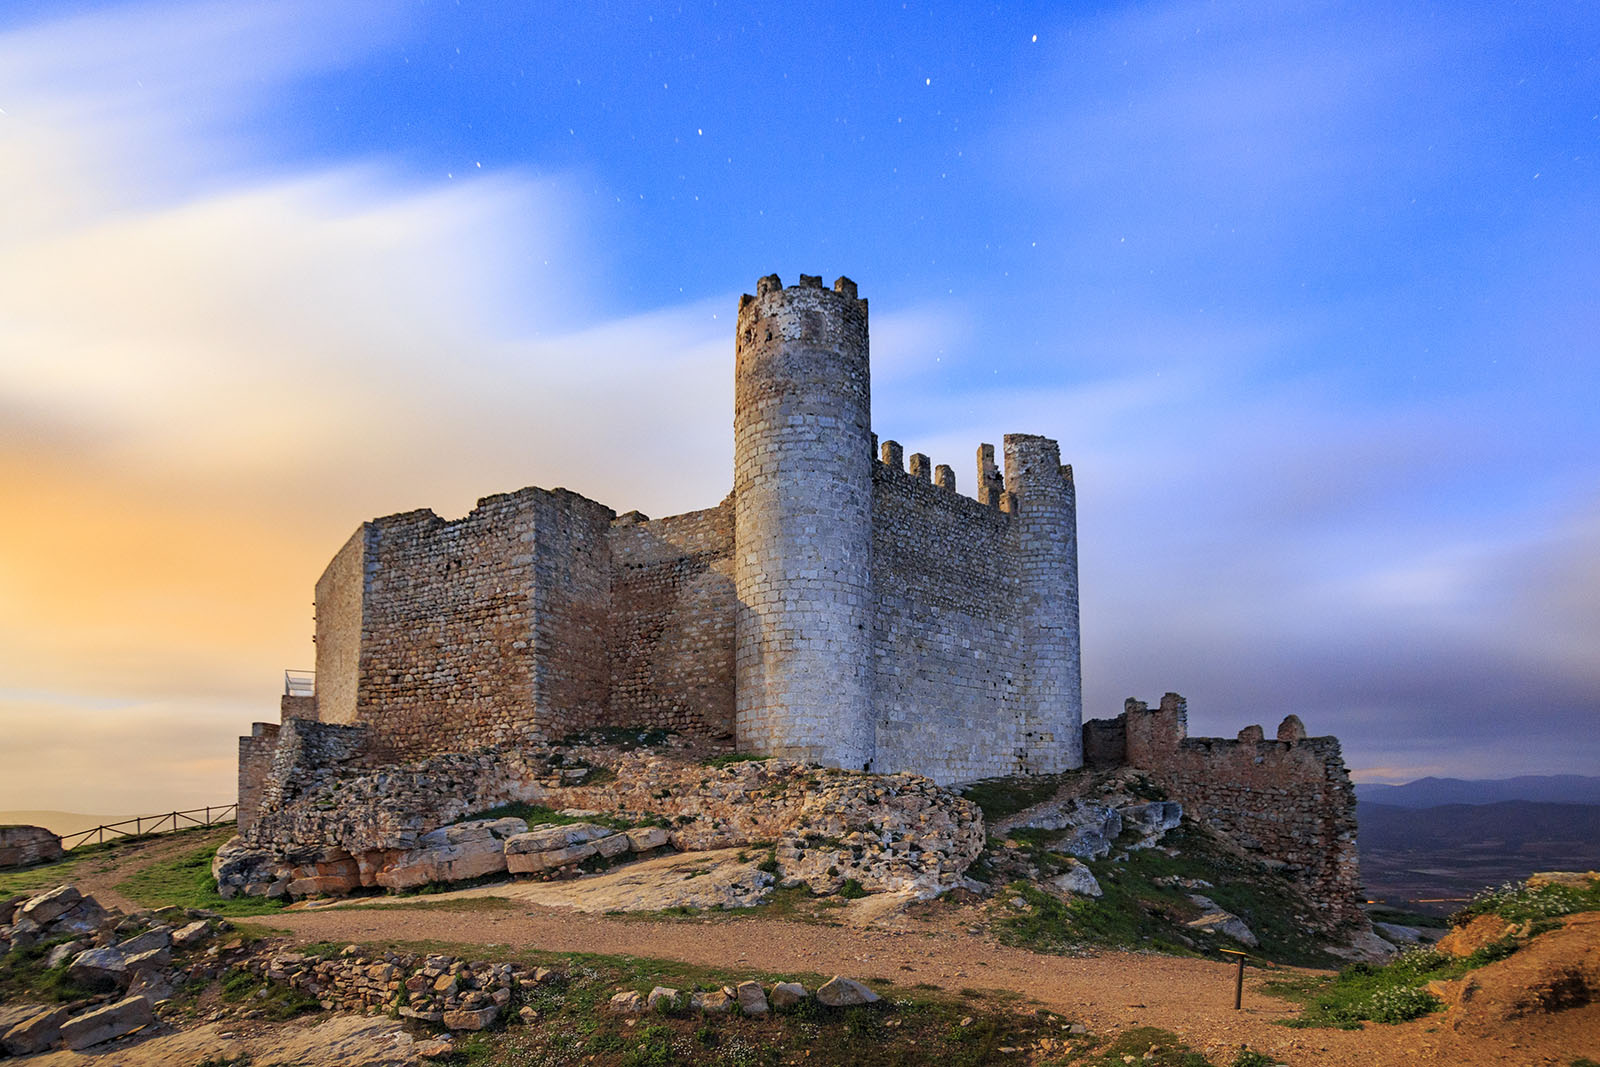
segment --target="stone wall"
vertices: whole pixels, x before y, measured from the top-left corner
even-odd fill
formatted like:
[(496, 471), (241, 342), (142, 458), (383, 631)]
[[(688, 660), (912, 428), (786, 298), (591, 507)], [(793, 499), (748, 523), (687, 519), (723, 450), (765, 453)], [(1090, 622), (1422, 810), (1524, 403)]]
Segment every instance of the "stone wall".
[(1011, 535), (1012, 516), (898, 468), (899, 445), (885, 441), (886, 462), (874, 465), (873, 519), (874, 707), (877, 735), (877, 767), (914, 769), (944, 783), (1020, 772), (1022, 710), (1019, 695), (1024, 657), (1016, 612), (1015, 543)]
[(731, 738), (734, 727), (734, 626), (736, 603), (733, 576), (733, 509), (731, 498), (718, 507), (653, 521), (620, 516), (610, 530), (611, 568), (610, 698), (607, 725), (671, 729), (686, 734)]
[(374, 524), (363, 523), (334, 557), (315, 584), (316, 717), (326, 722), (348, 724), (356, 721), (362, 637), (366, 565), (372, 554), (370, 542), (375, 532)]
[(58, 861), (64, 855), (59, 836), (43, 827), (27, 825), (0, 825), (0, 869), (29, 866)]
[[(603, 721), (607, 703), (610, 576), (608, 532), (612, 510), (569, 491), (526, 489), (483, 499), (465, 519), (447, 523), (429, 510), (407, 513), (369, 522), (356, 722), (373, 729), (373, 742), (398, 756), (476, 749), (544, 731), (582, 728)], [(319, 690), (323, 654), (319, 646)]]
[[(1180, 695), (1168, 693), (1155, 710), (1130, 698), (1120, 719), (1125, 737), (1124, 762), (1147, 773), (1190, 813), (1266, 859), (1286, 865), (1286, 872), (1298, 881), (1329, 926), (1360, 920), (1355, 795), (1336, 737), (1308, 737), (1297, 715), (1286, 716), (1274, 740), (1266, 740), (1260, 726), (1246, 727), (1236, 739), (1187, 737), (1187, 707)], [(1101, 754), (1116, 730), (1092, 723)]]
[[(238, 767), (237, 821), (242, 833), (246, 832), (257, 823), (261, 810), (262, 796), (271, 773), (280, 727), (277, 723), (253, 723), (251, 735), (239, 738)], [(273, 789), (274, 800), (281, 798), (282, 788)]]

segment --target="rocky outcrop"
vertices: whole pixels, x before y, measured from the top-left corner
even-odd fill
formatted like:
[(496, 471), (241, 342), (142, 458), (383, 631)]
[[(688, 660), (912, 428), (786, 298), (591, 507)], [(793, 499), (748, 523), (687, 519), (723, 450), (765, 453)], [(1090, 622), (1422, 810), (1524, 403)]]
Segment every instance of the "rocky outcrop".
[[(536, 761), (531, 753), (490, 750), (473, 757), (435, 757), (410, 768), (327, 779), (258, 821), (255, 840), (235, 839), (218, 851), (213, 869), (222, 895), (338, 895), (365, 887), (401, 889), (498, 873), (530, 878), (557, 876), (594, 857), (614, 858), (667, 846), (691, 852), (775, 841), (773, 857), (779, 880), (829, 894), (852, 882), (869, 892), (909, 890), (922, 899), (954, 887), (984, 846), (983, 820), (975, 805), (915, 775), (852, 774), (785, 760), (750, 760), (719, 768), (692, 762), (673, 752), (590, 750), (582, 761), (565, 752), (559, 763), (581, 763), (578, 776), (550, 775), (551, 757)], [(605, 812), (634, 828), (620, 831), (596, 824), (515, 828), (515, 820), (479, 821), (425, 830), (428, 821), (458, 809), (457, 798), (435, 792), (463, 777), (466, 768), (475, 772), (468, 794), (486, 797), (512, 796), (552, 808)], [(582, 768), (603, 763), (610, 774), (596, 777)]]
[(0, 825), (0, 870), (56, 862), (64, 856), (60, 837), (43, 827), (27, 825)]
[[(43, 942), (58, 942), (42, 962), (49, 968), (65, 967), (71, 980), (95, 993), (90, 999), (66, 1007), (40, 1011), (13, 1023), (0, 1036), (0, 1053), (31, 1055), (61, 1045), (74, 1050), (90, 1048), (139, 1030), (154, 1021), (153, 1004), (170, 996), (178, 978), (172, 952), (198, 949), (225, 923), (210, 913), (172, 907), (126, 915), (104, 908), (93, 898), (68, 885), (31, 895), (10, 898), (0, 908), (0, 956)], [(165, 919), (191, 918), (176, 934)]]

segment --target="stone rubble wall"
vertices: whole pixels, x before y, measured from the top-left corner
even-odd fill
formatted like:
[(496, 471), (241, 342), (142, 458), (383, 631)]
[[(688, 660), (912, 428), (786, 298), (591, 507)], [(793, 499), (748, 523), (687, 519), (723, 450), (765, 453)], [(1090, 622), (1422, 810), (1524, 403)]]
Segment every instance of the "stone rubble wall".
[[(1259, 726), (1246, 727), (1236, 739), (1187, 737), (1187, 705), (1178, 694), (1167, 694), (1156, 709), (1131, 699), (1119, 719), (1125, 743), (1122, 761), (1145, 772), (1196, 819), (1208, 823), (1251, 851), (1280, 864), (1318, 908), (1318, 915), (1328, 927), (1363, 920), (1359, 905), (1360, 886), (1355, 793), (1335, 737), (1307, 737), (1299, 718), (1290, 714), (1279, 727), (1276, 740), (1267, 740)], [(1087, 733), (1099, 758), (1109, 758), (1118, 727), (1097, 721)]]

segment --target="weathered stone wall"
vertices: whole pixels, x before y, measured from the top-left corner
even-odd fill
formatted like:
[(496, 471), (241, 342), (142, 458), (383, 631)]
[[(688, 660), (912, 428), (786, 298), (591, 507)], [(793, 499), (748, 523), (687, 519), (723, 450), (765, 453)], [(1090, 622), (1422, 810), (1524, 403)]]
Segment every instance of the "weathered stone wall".
[[(237, 811), (237, 821), (241, 834), (249, 834), (257, 824), (261, 810), (262, 795), (271, 771), (280, 728), (276, 723), (253, 723), (251, 735), (239, 738)], [(282, 788), (274, 789), (274, 798), (281, 797)]]
[[(608, 528), (614, 513), (604, 506), (564, 490), (526, 489), (483, 499), (465, 519), (447, 523), (429, 510), (390, 516), (367, 524), (364, 601), (356, 722), (372, 729), (372, 742), (396, 756), (476, 749), (549, 730), (582, 728), (603, 721), (607, 704), (610, 579)], [(323, 669), (319, 644), (319, 691)]]
[(899, 445), (884, 442), (885, 462), (874, 465), (873, 507), (874, 708), (877, 733), (877, 768), (914, 770), (943, 783), (1016, 773), (1021, 770), (1022, 712), (1019, 696), (1024, 658), (1016, 607), (1015, 546), (1010, 515), (898, 468)]
[(510, 715), (499, 717), (480, 733), (478, 744), (454, 745), (453, 751), (470, 750), (484, 744), (508, 743), (524, 735), (531, 710), (537, 730), (556, 736), (606, 723), (609, 705), (609, 657), (612, 601), (611, 596), (610, 526), (615, 514), (610, 508), (568, 490), (534, 491), (536, 503), (533, 584), (529, 605), (533, 614), (532, 708), (519, 706)]
[(1127, 701), (1123, 719), (1127, 764), (1145, 771), (1196, 818), (1209, 823), (1249, 849), (1287, 865), (1287, 872), (1299, 881), (1328, 924), (1360, 920), (1355, 795), (1336, 737), (1307, 737), (1299, 718), (1290, 714), (1279, 727), (1276, 740), (1266, 740), (1259, 725), (1245, 728), (1236, 739), (1188, 738), (1186, 704), (1178, 694), (1167, 694), (1155, 710), (1136, 700)]
[(60, 860), (64, 854), (59, 836), (43, 827), (28, 825), (0, 825), (0, 869), (28, 866)]
[(370, 552), (370, 541), (375, 531), (373, 524), (363, 523), (334, 557), (317, 581), (315, 588), (316, 717), (326, 722), (349, 724), (356, 720), (358, 701), (366, 567)]
[(759, 280), (756, 295), (741, 297), (736, 338), (734, 488), (736, 524), (736, 719), (741, 750), (861, 769), (873, 761), (871, 595), (872, 473), (867, 305), (845, 277), (825, 291), (818, 277), (801, 275), (799, 285), (785, 289), (775, 274)]
[(607, 725), (669, 728), (685, 734), (732, 737), (734, 726), (734, 626), (736, 603), (733, 576), (733, 507), (730, 499), (719, 507), (658, 520), (632, 521), (628, 515), (617, 519), (610, 531), (611, 570), (610, 697)]

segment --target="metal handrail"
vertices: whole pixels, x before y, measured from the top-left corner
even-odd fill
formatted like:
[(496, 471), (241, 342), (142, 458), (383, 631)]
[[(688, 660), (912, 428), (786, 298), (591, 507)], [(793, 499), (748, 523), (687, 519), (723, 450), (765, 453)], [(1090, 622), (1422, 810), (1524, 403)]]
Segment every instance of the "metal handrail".
[[(105, 843), (107, 830), (115, 837), (171, 832), (188, 828), (223, 824), (237, 819), (237, 803), (220, 806), (211, 806), (157, 815), (140, 816), (60, 836), (64, 851), (86, 843), (92, 837), (97, 837), (97, 843)], [(134, 827), (131, 831), (124, 827)]]
[(315, 670), (303, 670), (285, 669), (284, 674), (284, 695), (291, 697), (310, 697), (315, 695)]

